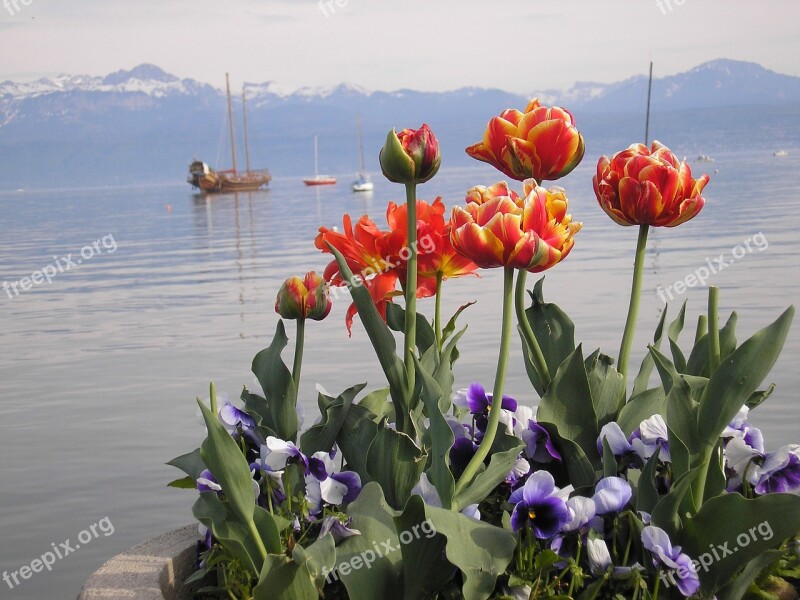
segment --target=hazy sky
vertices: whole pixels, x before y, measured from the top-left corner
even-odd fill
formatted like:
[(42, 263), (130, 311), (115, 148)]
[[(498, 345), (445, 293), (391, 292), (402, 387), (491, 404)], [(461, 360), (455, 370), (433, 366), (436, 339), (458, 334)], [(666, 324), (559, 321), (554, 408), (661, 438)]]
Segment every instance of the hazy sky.
[(12, 0), (0, 0), (0, 79), (26, 80), (60, 73), (101, 75), (149, 61), (180, 77), (190, 77), (220, 86), (228, 70), (234, 83), (274, 81), (289, 87), (330, 85), (345, 81), (371, 89), (390, 90), (405, 87), (424, 90), (445, 90), (465, 86), (496, 87), (520, 93), (553, 88), (567, 88), (576, 81), (614, 82), (646, 71), (650, 59), (654, 60), (656, 77), (676, 73), (717, 57), (754, 61), (781, 73), (800, 75), (800, 2), (796, 0), (529, 0), (486, 1), (474, 0), (321, 0), (247, 0), (16, 0), (19, 10), (14, 9)]

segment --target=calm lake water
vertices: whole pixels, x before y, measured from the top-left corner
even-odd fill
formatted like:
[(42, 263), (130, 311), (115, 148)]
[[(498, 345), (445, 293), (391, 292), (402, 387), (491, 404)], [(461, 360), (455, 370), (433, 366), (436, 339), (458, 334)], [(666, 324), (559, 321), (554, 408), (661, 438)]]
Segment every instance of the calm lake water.
[[(14, 298), (0, 291), (0, 424), (0, 535), (0, 571), (15, 571), (69, 538), (74, 547), (80, 532), (108, 517), (114, 534), (99, 536), (12, 590), (0, 581), (0, 597), (17, 599), (74, 598), (85, 578), (107, 558), (157, 533), (190, 522), (194, 493), (164, 487), (180, 473), (163, 463), (198, 446), (203, 434), (194, 397), (206, 395), (210, 379), (232, 398), (254, 380), (248, 369), (253, 355), (268, 343), (278, 320), (273, 309), (276, 291), (287, 276), (323, 269), (328, 260), (312, 246), (318, 226), (341, 225), (341, 213), (369, 214), (383, 226), (386, 202), (401, 199), (402, 189), (377, 177), (374, 194), (352, 195), (347, 174), (335, 188), (305, 189), (299, 179), (276, 178), (268, 191), (206, 198), (192, 195), (182, 186), (33, 191), (0, 194), (0, 281), (14, 282), (49, 265), (65, 267), (63, 256), (82, 262)], [(696, 219), (676, 229), (655, 229), (651, 236), (633, 365), (643, 356), (662, 308), (656, 286), (667, 287), (722, 254), (734, 263), (709, 279), (721, 288), (721, 312), (739, 311), (739, 340), (769, 323), (788, 305), (800, 303), (800, 214), (800, 148), (789, 148), (786, 158), (734, 149), (717, 153), (715, 163), (693, 164), (696, 172), (711, 172), (706, 207)], [(618, 227), (598, 208), (590, 185), (597, 157), (588, 157), (562, 184), (567, 190), (574, 218), (585, 223), (570, 258), (547, 274), (545, 297), (570, 313), (587, 354), (597, 347), (616, 357), (626, 312), (637, 229)], [(340, 301), (327, 321), (309, 323), (300, 396), (313, 422), (316, 383), (335, 393), (359, 381), (381, 387), (382, 377), (359, 322), (349, 339), (344, 326), (345, 301)], [(469, 329), (462, 342), (456, 382), (462, 387), (478, 380), (491, 387), (498, 344), (500, 272), (496, 270), (446, 284), (443, 304), (451, 312), (466, 300), (478, 300), (465, 314)], [(781, 358), (769, 379), (779, 385), (775, 395), (751, 419), (763, 429), (770, 448), (798, 440), (800, 328), (796, 322)], [(441, 194), (449, 206), (462, 202), (466, 188), (499, 180), (493, 169), (479, 165), (472, 169), (444, 170), (419, 191), (426, 200)], [(532, 405), (538, 401), (522, 369), (519, 346), (515, 344), (507, 392)], [(706, 307), (706, 289), (695, 287), (675, 299), (689, 302), (684, 348), (692, 342), (697, 315)], [(422, 301), (421, 309), (432, 313), (432, 301)], [(750, 249), (733, 250), (750, 238)]]

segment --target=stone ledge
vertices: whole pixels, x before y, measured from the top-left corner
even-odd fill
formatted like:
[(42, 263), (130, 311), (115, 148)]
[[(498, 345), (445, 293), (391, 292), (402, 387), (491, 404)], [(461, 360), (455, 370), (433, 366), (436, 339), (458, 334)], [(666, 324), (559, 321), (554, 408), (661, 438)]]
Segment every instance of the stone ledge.
[(183, 581), (195, 570), (197, 543), (199, 537), (197, 525), (190, 525), (152, 538), (111, 559), (87, 579), (77, 600), (190, 600), (195, 588), (183, 585)]

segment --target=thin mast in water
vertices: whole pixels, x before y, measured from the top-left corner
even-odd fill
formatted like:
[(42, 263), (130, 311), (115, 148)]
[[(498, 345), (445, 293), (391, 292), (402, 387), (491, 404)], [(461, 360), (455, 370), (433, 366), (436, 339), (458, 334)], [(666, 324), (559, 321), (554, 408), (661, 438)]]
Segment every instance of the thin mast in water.
[(237, 171), (236, 152), (235, 143), (233, 119), (230, 89), (229, 76), (226, 72), (226, 83), (227, 99), (229, 123), (233, 169), (235, 175)]
[(250, 173), (251, 169), (249, 149), (248, 134), (247, 115), (246, 108), (245, 87), (243, 84), (242, 93), (243, 121), (244, 131), (244, 140), (246, 156), (246, 161), (247, 173)]

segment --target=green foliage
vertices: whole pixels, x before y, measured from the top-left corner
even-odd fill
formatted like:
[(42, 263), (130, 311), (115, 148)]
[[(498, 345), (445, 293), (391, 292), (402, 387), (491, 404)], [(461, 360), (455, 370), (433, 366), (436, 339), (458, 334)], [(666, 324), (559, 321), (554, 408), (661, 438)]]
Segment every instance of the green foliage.
[[(574, 325), (568, 316), (557, 305), (550, 303), (545, 303), (543, 297), (543, 287), (544, 277), (538, 280), (530, 294), (532, 305), (524, 311), (527, 318), (542, 350), (548, 369), (551, 378), (555, 377), (557, 369), (575, 350)], [(527, 372), (532, 384), (539, 395), (544, 396), (545, 388), (527, 351), (523, 355)]]
[(283, 323), (279, 320), (272, 344), (257, 354), (252, 362), (252, 370), (259, 382), (265, 395), (264, 399), (252, 395), (247, 398), (251, 401), (245, 408), (258, 414), (263, 424), (283, 440), (296, 441), (299, 425), (295, 404), (297, 394), (296, 385), (290, 371), (281, 358), (281, 354), (288, 342)]

